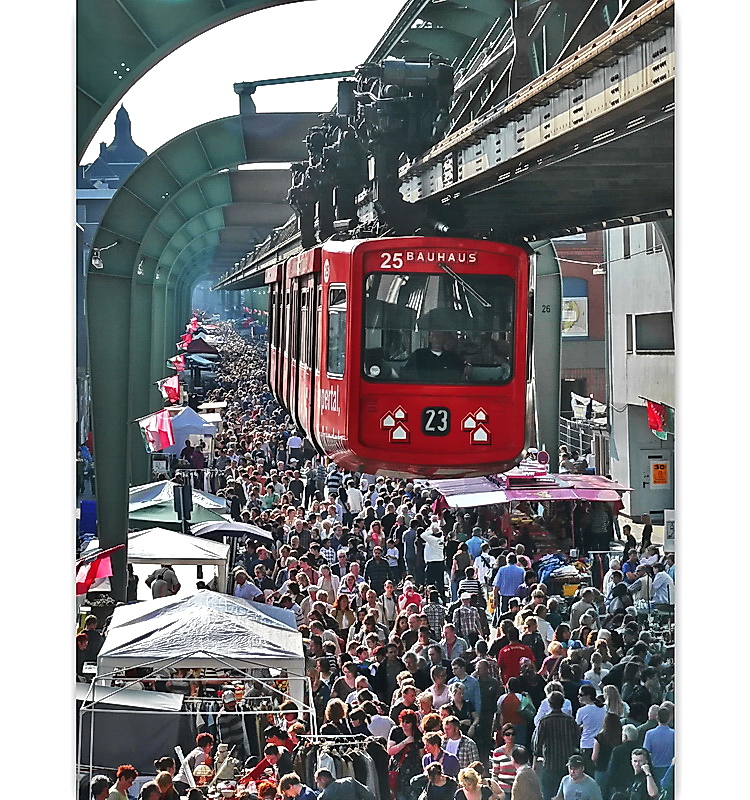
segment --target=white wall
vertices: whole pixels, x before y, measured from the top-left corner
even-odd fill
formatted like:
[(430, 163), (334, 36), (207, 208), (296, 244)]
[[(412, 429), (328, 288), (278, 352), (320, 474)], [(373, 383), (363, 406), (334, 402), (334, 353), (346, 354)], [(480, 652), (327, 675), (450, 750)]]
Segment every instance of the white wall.
[(662, 443), (648, 429), (644, 397), (675, 407), (675, 354), (642, 354), (626, 352), (626, 315), (673, 312), (671, 278), (667, 254), (664, 249), (646, 254), (646, 224), (630, 226), (630, 258), (624, 258), (624, 228), (607, 231), (606, 244), (608, 257), (607, 282), (609, 315), (611, 404), (610, 471), (614, 479), (633, 487), (634, 491), (626, 504), (626, 512), (636, 516), (654, 510), (655, 504), (665, 508), (673, 507), (674, 497), (674, 469), (669, 490), (656, 491), (642, 485), (646, 452), (662, 451), (673, 461), (674, 436)]

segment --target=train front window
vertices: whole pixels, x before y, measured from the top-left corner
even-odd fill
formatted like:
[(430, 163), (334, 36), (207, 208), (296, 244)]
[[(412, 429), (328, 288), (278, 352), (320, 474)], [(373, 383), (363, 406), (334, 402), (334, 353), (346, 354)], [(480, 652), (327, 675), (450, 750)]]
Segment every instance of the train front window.
[(370, 381), (439, 384), (507, 384), (513, 374), (514, 281), (508, 276), (486, 275), (412, 273), (368, 274), (365, 285), (363, 373)]

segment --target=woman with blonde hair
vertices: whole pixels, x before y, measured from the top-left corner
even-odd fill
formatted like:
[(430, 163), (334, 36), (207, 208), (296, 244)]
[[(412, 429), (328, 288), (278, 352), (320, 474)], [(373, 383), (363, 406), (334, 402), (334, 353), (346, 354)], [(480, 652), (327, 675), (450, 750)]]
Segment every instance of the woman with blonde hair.
[(488, 786), (484, 786), (479, 775), (472, 767), (467, 767), (459, 771), (458, 778), (459, 787), (454, 796), (454, 800), (489, 800), (493, 795), (492, 789)]
[(548, 647), (548, 651), (549, 655), (544, 659), (538, 673), (547, 680), (557, 675), (561, 661), (565, 658), (565, 650), (561, 642), (552, 640)]
[(604, 700), (604, 706), (607, 713), (616, 714), (622, 724), (629, 714), (629, 705), (622, 700), (620, 692), (616, 686), (612, 685), (607, 685), (602, 688), (602, 693)]

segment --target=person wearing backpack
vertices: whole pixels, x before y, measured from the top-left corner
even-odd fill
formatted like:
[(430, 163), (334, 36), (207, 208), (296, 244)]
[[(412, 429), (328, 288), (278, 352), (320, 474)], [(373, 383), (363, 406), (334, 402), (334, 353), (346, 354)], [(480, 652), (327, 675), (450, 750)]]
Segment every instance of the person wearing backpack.
[(182, 588), (171, 565), (160, 565), (160, 568), (156, 570), (144, 580), (146, 584), (152, 591), (152, 599), (174, 595)]

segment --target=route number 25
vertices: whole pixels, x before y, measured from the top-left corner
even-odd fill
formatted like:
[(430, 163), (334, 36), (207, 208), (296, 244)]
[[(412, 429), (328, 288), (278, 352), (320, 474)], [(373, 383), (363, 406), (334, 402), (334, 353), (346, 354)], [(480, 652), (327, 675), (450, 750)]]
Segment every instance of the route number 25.
[(392, 253), (388, 252), (384, 252), (381, 254), (382, 260), (380, 267), (382, 269), (400, 269), (403, 265), (403, 254), (399, 252)]

